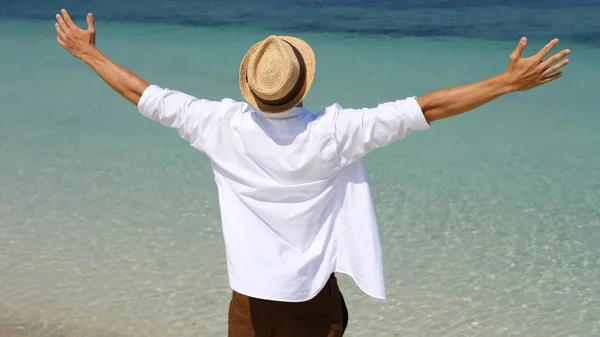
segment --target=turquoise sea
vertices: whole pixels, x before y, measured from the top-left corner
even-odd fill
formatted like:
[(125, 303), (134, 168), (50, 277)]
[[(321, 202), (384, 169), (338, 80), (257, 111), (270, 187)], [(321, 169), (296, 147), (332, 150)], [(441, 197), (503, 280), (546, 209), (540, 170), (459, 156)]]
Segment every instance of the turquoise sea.
[(241, 98), (237, 83), (238, 65), (249, 46), (270, 34), (293, 34), (312, 44), (317, 58), (317, 77), (305, 105), (315, 110), (335, 102), (347, 107), (361, 107), (484, 79), (504, 71), (509, 55), (522, 35), (529, 37), (528, 56), (556, 36), (562, 40), (558, 47), (573, 50), (563, 79), (532, 91), (509, 95), (477, 110), (452, 119), (436, 122), (429, 131), (414, 134), (366, 158), (383, 243), (388, 299), (383, 303), (372, 303), (345, 274), (339, 277), (351, 314), (347, 336), (600, 336), (600, 7), (600, 0), (494, 1), (276, 0), (168, 1), (0, 0), (0, 336), (62, 337), (97, 336), (225, 336), (229, 297), (216, 188), (207, 158), (186, 144), (174, 132), (141, 117), (135, 107), (115, 94), (90, 70), (55, 44), (54, 15), (63, 6), (83, 25), (86, 12), (96, 13), (99, 49), (150, 82), (208, 99)]

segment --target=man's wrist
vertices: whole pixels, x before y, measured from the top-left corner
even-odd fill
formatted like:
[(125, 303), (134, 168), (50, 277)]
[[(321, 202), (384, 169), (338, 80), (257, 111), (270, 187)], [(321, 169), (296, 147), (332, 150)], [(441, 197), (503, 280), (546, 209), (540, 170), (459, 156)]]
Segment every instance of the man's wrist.
[(80, 60), (89, 65), (100, 58), (102, 55), (98, 49), (94, 47), (91, 47), (80, 55)]
[(511, 75), (505, 72), (493, 78), (494, 85), (499, 95), (503, 95), (511, 93), (517, 91), (517, 87), (512, 79), (512, 76)]

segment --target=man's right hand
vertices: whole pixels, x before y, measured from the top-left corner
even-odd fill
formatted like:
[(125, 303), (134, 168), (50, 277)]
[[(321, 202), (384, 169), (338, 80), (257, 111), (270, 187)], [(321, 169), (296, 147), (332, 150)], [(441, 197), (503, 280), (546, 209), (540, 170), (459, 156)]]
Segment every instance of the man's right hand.
[(536, 54), (527, 58), (523, 58), (522, 54), (527, 44), (527, 40), (523, 38), (510, 56), (508, 68), (502, 74), (486, 80), (475, 83), (439, 90), (418, 98), (418, 102), (429, 123), (438, 120), (452, 117), (477, 108), (499, 97), (512, 92), (523, 91), (531, 89), (553, 81), (559, 78), (563, 75), (559, 70), (569, 63), (568, 59), (562, 59), (570, 53), (570, 49), (566, 49), (544, 60), (544, 59), (558, 43), (558, 38), (550, 42)]
[(566, 49), (553, 55), (545, 60), (544, 59), (558, 43), (559, 39), (553, 39), (536, 54), (527, 58), (523, 58), (522, 54), (526, 47), (527, 43), (527, 39), (523, 37), (509, 58), (509, 63), (508, 67), (503, 75), (510, 85), (512, 91), (523, 91), (532, 89), (560, 78), (563, 74), (559, 70), (568, 64), (569, 60), (563, 58), (570, 54), (570, 50)]
[(57, 38), (57, 42), (74, 56), (81, 59), (87, 54), (90, 54), (95, 48), (95, 31), (93, 14), (89, 13), (87, 16), (87, 21), (88, 29), (84, 30), (80, 28), (74, 23), (66, 10), (62, 9), (60, 14), (56, 14), (57, 23), (55, 23), (55, 27), (58, 34)]

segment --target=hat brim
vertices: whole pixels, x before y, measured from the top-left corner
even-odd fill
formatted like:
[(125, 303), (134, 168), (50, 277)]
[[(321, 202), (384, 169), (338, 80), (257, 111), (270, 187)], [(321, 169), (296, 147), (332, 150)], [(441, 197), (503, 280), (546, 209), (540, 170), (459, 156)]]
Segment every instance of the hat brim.
[(310, 89), (314, 80), (315, 72), (315, 57), (312, 49), (304, 40), (289, 36), (278, 36), (290, 44), (301, 56), (305, 66), (305, 70), (304, 83), (296, 96), (283, 104), (274, 106), (266, 104), (256, 97), (252, 91), (247, 80), (247, 76), (248, 64), (251, 57), (263, 41), (258, 42), (251, 47), (246, 54), (241, 62), (239, 74), (239, 85), (243, 97), (251, 106), (260, 111), (270, 113), (277, 113), (290, 110), (303, 101)]

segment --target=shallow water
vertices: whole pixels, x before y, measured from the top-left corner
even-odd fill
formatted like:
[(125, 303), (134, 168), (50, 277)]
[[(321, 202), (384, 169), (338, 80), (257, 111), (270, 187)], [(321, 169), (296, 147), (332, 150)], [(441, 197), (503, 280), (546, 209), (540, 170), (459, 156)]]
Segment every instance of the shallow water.
[[(337, 101), (344, 106), (361, 107), (486, 78), (502, 71), (519, 35), (547, 21), (539, 16), (521, 17), (533, 11), (547, 17), (560, 17), (557, 24), (577, 22), (560, 44), (574, 51), (563, 79), (530, 92), (510, 95), (476, 111), (434, 124), (432, 128), (370, 155), (366, 158), (383, 241), (388, 295), (386, 303), (371, 303), (345, 275), (339, 277), (352, 316), (347, 336), (600, 336), (600, 116), (597, 101), (600, 52), (595, 41), (599, 5), (589, 0), (556, 10), (510, 3), (502, 7), (463, 4), (454, 7), (442, 2), (410, 7), (413, 14), (464, 12), (462, 21), (481, 22), (483, 15), (522, 26), (466, 26), (459, 22), (421, 21), (432, 33), (407, 33), (410, 24), (385, 19), (382, 9), (402, 11), (386, 2), (375, 2), (368, 13), (382, 13), (354, 20), (321, 20), (333, 12), (343, 16), (366, 7), (358, 2), (346, 2), (344, 11), (323, 0), (322, 6), (294, 3), (268, 10), (285, 13), (286, 6), (304, 6), (322, 26), (305, 29), (278, 21), (269, 23), (280, 32), (295, 33), (312, 44), (317, 56), (317, 78), (306, 105), (313, 110)], [(178, 138), (175, 133), (141, 117), (132, 106), (110, 91), (90, 70), (66, 54), (55, 42), (49, 2), (2, 3), (0, 69), (0, 116), (0, 336), (224, 336), (229, 295), (215, 186), (207, 158)], [(89, 9), (98, 14), (98, 46), (109, 56), (154, 83), (215, 100), (227, 96), (240, 99), (236, 71), (242, 56), (252, 43), (273, 31), (263, 23), (247, 19), (238, 2), (229, 3), (240, 11), (222, 10), (213, 3), (178, 2), (153, 6), (128, 1), (120, 11), (109, 9), (111, 1)], [(556, 31), (543, 28), (530, 35), (530, 53), (542, 46)], [(371, 21), (396, 29), (387, 36), (366, 29)], [(212, 17), (217, 23), (184, 22), (187, 5), (190, 18)], [(87, 9), (80, 0), (61, 4), (80, 12)]]

